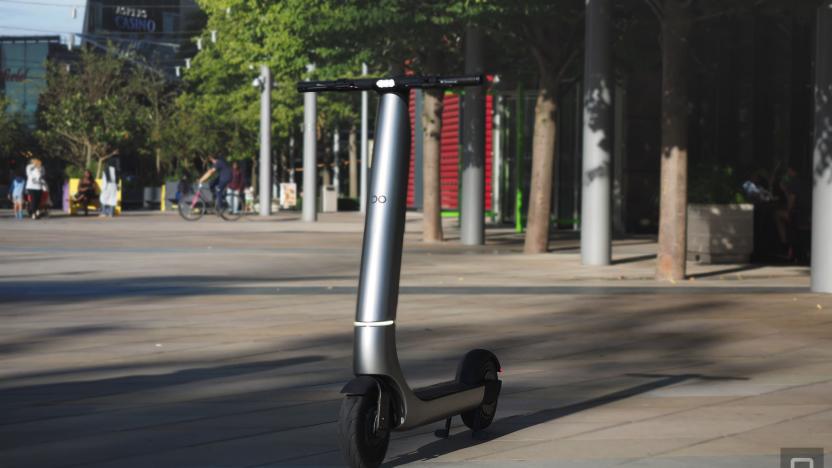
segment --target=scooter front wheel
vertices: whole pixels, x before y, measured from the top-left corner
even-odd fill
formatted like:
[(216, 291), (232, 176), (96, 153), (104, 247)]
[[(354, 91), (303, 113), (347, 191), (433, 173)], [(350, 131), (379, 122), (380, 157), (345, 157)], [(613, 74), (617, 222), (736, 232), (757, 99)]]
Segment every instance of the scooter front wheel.
[[(458, 376), (459, 381), (469, 385), (480, 385), (486, 382), (498, 380), (499, 365), (493, 354), (485, 350), (474, 350), (467, 354), (460, 365)], [(474, 409), (461, 413), (461, 417), (465, 425), (474, 432), (480, 431), (490, 426), (496, 414), (497, 400), (496, 396), (492, 402), (484, 403)]]
[(366, 395), (351, 395), (345, 396), (340, 409), (338, 421), (338, 441), (345, 460), (350, 467), (357, 468), (374, 468), (380, 466), (384, 459), (388, 447), (390, 435), (389, 430), (376, 430), (376, 416), (378, 409), (378, 398), (377, 391)]

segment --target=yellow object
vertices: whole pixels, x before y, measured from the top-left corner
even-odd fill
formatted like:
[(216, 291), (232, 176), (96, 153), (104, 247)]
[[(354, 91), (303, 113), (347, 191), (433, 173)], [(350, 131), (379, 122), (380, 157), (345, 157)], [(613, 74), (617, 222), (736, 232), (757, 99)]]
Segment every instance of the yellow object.
[[(160, 197), (161, 201), (160, 206), (160, 211), (163, 212), (167, 211), (166, 209), (166, 205), (168, 201), (166, 194), (166, 184), (161, 186), (161, 193)], [(178, 210), (178, 205), (171, 201), (171, 206), (174, 211)]]
[[(73, 200), (75, 195), (77, 192), (80, 179), (76, 178), (71, 178), (69, 181), (69, 214), (74, 215), (84, 210), (83, 207)], [(119, 216), (121, 212), (122, 192), (122, 187), (120, 182), (119, 184), (117, 194), (117, 204), (115, 208), (115, 214)], [(100, 211), (100, 203), (96, 198), (96, 203), (87, 205), (88, 210)], [(103, 185), (103, 179), (96, 179), (97, 188), (97, 192), (100, 196), (101, 189)]]

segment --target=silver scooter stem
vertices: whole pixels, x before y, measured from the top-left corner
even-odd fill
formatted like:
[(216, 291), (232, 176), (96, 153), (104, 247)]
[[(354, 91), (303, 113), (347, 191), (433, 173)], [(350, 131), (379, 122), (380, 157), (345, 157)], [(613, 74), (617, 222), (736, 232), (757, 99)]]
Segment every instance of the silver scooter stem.
[(395, 337), (395, 326), (399, 287), (406, 206), (410, 149), (410, 131), (407, 91), (381, 93), (369, 190), (355, 324), (354, 349), (354, 372), (356, 376), (366, 375), (380, 378), (392, 387), (398, 398), (394, 398), (399, 419), (393, 422), (396, 430), (405, 430), (445, 418), (478, 407), (486, 394), (483, 386), (467, 389), (429, 400), (421, 400), (407, 384), (398, 361)]

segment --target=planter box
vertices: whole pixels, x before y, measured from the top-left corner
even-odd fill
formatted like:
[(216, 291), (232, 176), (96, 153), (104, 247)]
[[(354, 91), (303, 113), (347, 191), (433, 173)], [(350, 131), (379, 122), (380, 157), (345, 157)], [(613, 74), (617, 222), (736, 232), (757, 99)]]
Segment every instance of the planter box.
[(161, 203), (161, 193), (162, 191), (160, 187), (144, 187), (143, 192), (143, 208), (147, 209), (159, 207)]
[(702, 263), (747, 263), (753, 250), (754, 244), (754, 206), (750, 204), (690, 204), (687, 210), (687, 260)]

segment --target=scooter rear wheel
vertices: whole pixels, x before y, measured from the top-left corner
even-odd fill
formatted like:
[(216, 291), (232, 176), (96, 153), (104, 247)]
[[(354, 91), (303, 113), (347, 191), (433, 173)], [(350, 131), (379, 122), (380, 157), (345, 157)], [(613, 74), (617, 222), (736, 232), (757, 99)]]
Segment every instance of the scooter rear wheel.
[(344, 398), (341, 405), (338, 421), (338, 441), (345, 460), (350, 467), (357, 468), (375, 468), (381, 465), (385, 457), (389, 442), (390, 434), (389, 430), (379, 431), (374, 430), (376, 415), (378, 408), (378, 398), (377, 391), (367, 395), (349, 395)]
[[(475, 350), (468, 353), (461, 364), (458, 379), (465, 384), (478, 385), (484, 382), (498, 380), (499, 366), (492, 353), (484, 350)], [(490, 403), (485, 403), (474, 409), (461, 413), (461, 417), (465, 425), (474, 432), (480, 431), (490, 426), (496, 413), (497, 399)]]

